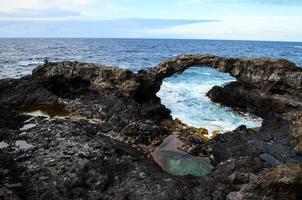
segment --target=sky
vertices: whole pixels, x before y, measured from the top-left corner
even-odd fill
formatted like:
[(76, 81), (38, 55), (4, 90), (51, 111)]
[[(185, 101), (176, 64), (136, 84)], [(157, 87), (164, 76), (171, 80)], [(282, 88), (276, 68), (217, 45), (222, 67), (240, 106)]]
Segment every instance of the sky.
[(204, 39), (249, 40), (282, 41), (302, 41), (302, 0), (151, 0), (55, 0), (0, 0), (0, 37), (89, 37), (112, 38), (169, 38)]

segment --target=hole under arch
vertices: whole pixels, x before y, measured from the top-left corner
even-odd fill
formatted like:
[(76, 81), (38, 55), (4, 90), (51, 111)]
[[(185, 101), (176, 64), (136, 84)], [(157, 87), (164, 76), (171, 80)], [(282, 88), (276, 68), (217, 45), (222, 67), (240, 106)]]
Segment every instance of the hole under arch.
[(216, 85), (220, 86), (237, 80), (226, 73), (222, 73), (211, 67), (196, 67), (192, 66), (180, 74), (176, 74), (164, 80), (160, 90), (157, 95), (165, 106), (171, 110), (171, 114), (173, 118), (178, 118), (184, 123), (188, 125), (200, 128), (206, 128), (210, 134), (214, 131), (218, 131), (221, 133), (233, 130), (241, 125), (245, 125), (249, 128), (260, 127), (262, 123), (262, 119), (251, 114), (247, 113), (240, 113), (230, 108), (212, 102), (206, 95), (209, 90)]

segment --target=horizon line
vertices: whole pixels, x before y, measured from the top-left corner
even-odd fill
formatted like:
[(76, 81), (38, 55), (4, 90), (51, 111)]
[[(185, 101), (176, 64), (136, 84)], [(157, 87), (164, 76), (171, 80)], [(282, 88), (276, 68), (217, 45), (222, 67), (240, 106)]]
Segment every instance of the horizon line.
[(302, 39), (301, 41), (297, 41), (293, 40), (294, 41), (282, 40), (266, 40), (240, 39), (213, 39), (193, 38), (163, 38), (151, 37), (147, 38), (139, 37), (0, 37), (0, 39), (131, 39), (136, 40), (134, 39), (157, 40), (196, 40), (215, 41), (232, 41), (251, 42), (275, 42), (294, 43), (302, 43)]

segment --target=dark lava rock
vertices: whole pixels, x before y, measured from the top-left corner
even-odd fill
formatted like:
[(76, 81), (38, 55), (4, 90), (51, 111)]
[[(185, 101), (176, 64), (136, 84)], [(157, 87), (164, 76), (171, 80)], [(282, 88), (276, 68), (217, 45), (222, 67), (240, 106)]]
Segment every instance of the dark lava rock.
[[(135, 74), (128, 70), (93, 64), (74, 62), (47, 62), (33, 71), (32, 75), (17, 79), (0, 80), (0, 141), (8, 145), (0, 150), (0, 199), (297, 199), (301, 198), (302, 113), (302, 70), (289, 61), (262, 58), (254, 59), (227, 58), (214, 56), (192, 55), (182, 55), (173, 60), (166, 61), (153, 68), (142, 70)], [(176, 120), (172, 120), (169, 110), (163, 106), (156, 94), (159, 90), (164, 78), (180, 73), (192, 66), (210, 66), (235, 77), (238, 80), (223, 87), (215, 87), (207, 94), (212, 100), (240, 111), (251, 112), (263, 118), (262, 128), (248, 130), (245, 125), (210, 140), (204, 136), (205, 130), (187, 126)], [(165, 173), (150, 157), (150, 152), (169, 134), (175, 134), (184, 142), (185, 150), (196, 155), (209, 155), (215, 168), (207, 177), (178, 177)], [(65, 104), (69, 114), (63, 118), (28, 117), (22, 114), (20, 109), (32, 105), (43, 105), (49, 103)], [(17, 147), (16, 142), (21, 140), (30, 144), (28, 148)]]

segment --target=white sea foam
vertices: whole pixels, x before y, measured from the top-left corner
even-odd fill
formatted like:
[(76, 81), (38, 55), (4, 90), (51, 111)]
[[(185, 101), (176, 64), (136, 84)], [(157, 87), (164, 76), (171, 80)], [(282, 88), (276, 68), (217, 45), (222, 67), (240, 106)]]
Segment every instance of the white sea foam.
[(36, 65), (44, 63), (39, 61), (35, 61), (29, 60), (31, 61), (25, 60), (21, 60), (23, 61), (18, 61), (18, 65), (25, 66), (32, 65)]
[(223, 132), (232, 130), (243, 124), (247, 125), (247, 127), (257, 127), (261, 125), (261, 119), (255, 117), (248, 114), (240, 115), (229, 108), (223, 107), (213, 103), (205, 94), (215, 85), (221, 85), (236, 80), (227, 74), (221, 73), (211, 68), (200, 68), (192, 67), (180, 75), (176, 75), (164, 80), (161, 89), (157, 94), (161, 99), (163, 104), (167, 106), (171, 111), (173, 118), (178, 118), (188, 125), (205, 128), (209, 130), (210, 133), (215, 130)]

